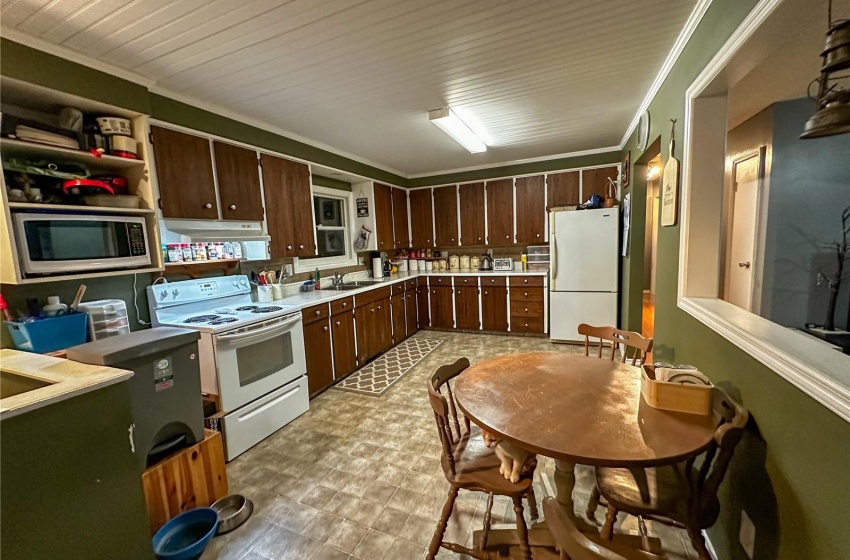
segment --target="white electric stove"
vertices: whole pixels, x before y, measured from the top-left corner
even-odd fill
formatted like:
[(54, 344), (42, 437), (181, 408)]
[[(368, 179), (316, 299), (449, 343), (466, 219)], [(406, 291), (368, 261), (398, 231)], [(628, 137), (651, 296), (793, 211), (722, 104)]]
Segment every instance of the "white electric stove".
[(153, 326), (176, 326), (201, 330), (200, 355), (202, 390), (217, 399), (224, 414), (222, 423), (227, 461), (231, 460), (309, 409), (309, 400), (300, 307), (275, 304), (258, 304), (252, 301), (250, 283), (245, 275), (153, 284), (146, 289)]

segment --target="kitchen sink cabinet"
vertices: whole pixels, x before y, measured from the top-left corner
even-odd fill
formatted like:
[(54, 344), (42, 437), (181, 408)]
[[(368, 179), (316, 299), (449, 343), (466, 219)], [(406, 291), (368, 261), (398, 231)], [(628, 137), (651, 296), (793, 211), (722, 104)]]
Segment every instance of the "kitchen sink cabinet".
[(454, 247), (458, 246), (458, 202), (457, 195), (458, 191), (456, 185), (433, 188), (433, 198), (434, 218), (436, 245), (438, 247)]
[(303, 327), (304, 335), (304, 340), (309, 392), (311, 396), (323, 391), (334, 382), (333, 367), (333, 358), (330, 327), (330, 320), (326, 317), (309, 323), (305, 323)]
[(515, 183), (516, 197), (516, 242), (520, 244), (540, 244), (544, 242), (545, 234), (545, 196), (544, 175), (517, 178)]
[(482, 278), (481, 300), (482, 330), (496, 332), (507, 332), (508, 328), (507, 289), (503, 282), (501, 285), (490, 285), (485, 283)]
[(453, 294), (451, 285), (435, 285), (433, 282), (430, 287), (430, 327), (440, 329), (454, 329), (453, 304), (452, 298)]
[(411, 235), (412, 246), (416, 248), (425, 248), (434, 247), (434, 234), (432, 188), (424, 188), (422, 189), (414, 189), (409, 192)]
[(616, 184), (618, 180), (619, 172), (616, 166), (605, 167), (593, 169), (586, 169), (581, 171), (582, 177), (581, 198), (585, 201), (593, 194), (597, 194), (604, 199), (607, 193), (608, 178), (610, 177)]
[(417, 315), (418, 309), (418, 290), (416, 287), (415, 281), (413, 281), (413, 286), (408, 288), (405, 294), (405, 304), (406, 318), (405, 320), (406, 336), (411, 336), (419, 329), (418, 324), (418, 319)]
[(307, 165), (267, 154), (261, 154), (261, 161), (268, 229), (271, 239), (269, 246), (270, 258), (301, 257), (315, 256), (316, 251), (314, 234), (313, 211), (309, 169)]
[(391, 251), (395, 246), (395, 240), (393, 230), (393, 205), (392, 188), (387, 185), (379, 183), (374, 183), (375, 215), (375, 222), (378, 250), (381, 251)]
[(392, 187), (392, 210), (394, 233), (394, 249), (410, 248), (410, 234), (408, 224), (408, 197), (406, 189)]
[(429, 287), (426, 278), (419, 278), (417, 281), (417, 286), (416, 290), (417, 296), (417, 325), (418, 329), (424, 329), (431, 326), (429, 296)]
[(195, 219), (217, 220), (219, 216), (213, 172), (213, 166), (209, 139), (157, 126), (151, 126), (155, 166), (160, 195), (159, 203), (164, 218)]
[(403, 341), (407, 337), (406, 318), (406, 293), (400, 292), (390, 297), (391, 311), (392, 333), (392, 343), (397, 344)]
[(357, 358), (355, 348), (355, 342), (354, 315), (352, 310), (350, 310), (334, 314), (331, 318), (331, 326), (333, 346), (334, 379), (339, 380), (353, 372), (356, 368), (357, 364)]
[(513, 245), (513, 217), (514, 211), (513, 192), (513, 179), (503, 179), (495, 181), (487, 181), (486, 186), (487, 210), (488, 238), (488, 245), (493, 246)]
[(581, 202), (580, 197), (580, 172), (576, 171), (567, 172), (551, 174), (547, 176), (547, 209), (565, 206), (577, 205)]
[(481, 246), (486, 244), (485, 218), (484, 213), (485, 205), (484, 182), (459, 185), (460, 227), (460, 241), (463, 246)]
[(360, 366), (364, 365), (367, 361), (392, 346), (391, 329), (390, 298), (388, 297), (359, 306), (356, 310), (355, 321), (357, 338), (358, 360)]
[(213, 141), (215, 164), (222, 218), (228, 220), (263, 221), (264, 213), (261, 191), (257, 152), (230, 144)]
[(476, 284), (467, 286), (457, 286), (455, 289), (455, 306), (456, 328), (464, 330), (478, 330), (480, 326), (479, 317), (479, 289)]

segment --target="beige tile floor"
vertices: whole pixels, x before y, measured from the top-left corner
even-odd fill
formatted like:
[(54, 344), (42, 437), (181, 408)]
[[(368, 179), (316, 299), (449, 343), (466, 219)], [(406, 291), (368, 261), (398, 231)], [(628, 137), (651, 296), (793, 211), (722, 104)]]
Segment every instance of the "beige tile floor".
[[(331, 389), (312, 401), (310, 411), (227, 465), (231, 491), (247, 495), (255, 504), (255, 514), (243, 527), (213, 540), (201, 560), (417, 560), (423, 558), (449, 488), (440, 469), (440, 445), (425, 388), (425, 379), (439, 366), (465, 356), (473, 363), (496, 355), (528, 351), (581, 352), (581, 347), (550, 344), (546, 339), (422, 331), (414, 336), (438, 338), (445, 341), (380, 398)], [(473, 531), (481, 528), (487, 499), (480, 493), (461, 491), (445, 538), (470, 545)], [(683, 532), (648, 521), (650, 535), (660, 537), (670, 560), (691, 560), (696, 558)], [(551, 487), (554, 461), (543, 457), (534, 480), (537, 496), (540, 501)], [(579, 468), (576, 494), (577, 509), (586, 503), (593, 471)], [(495, 500), (493, 523), (510, 522), (515, 518), (509, 501)], [(618, 526), (635, 530), (636, 520), (622, 515)], [(458, 558), (444, 549), (437, 558)], [(596, 518), (604, 518), (601, 508)]]

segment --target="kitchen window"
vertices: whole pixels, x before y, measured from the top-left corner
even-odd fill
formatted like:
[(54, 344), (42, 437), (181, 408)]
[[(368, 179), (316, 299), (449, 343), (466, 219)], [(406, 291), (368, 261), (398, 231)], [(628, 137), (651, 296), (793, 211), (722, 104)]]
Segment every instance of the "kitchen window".
[(297, 272), (313, 271), (317, 268), (322, 269), (356, 265), (356, 255), (352, 246), (351, 229), (353, 221), (352, 213), (352, 193), (329, 188), (313, 186), (313, 208), (317, 256), (304, 259), (296, 259), (295, 268)]

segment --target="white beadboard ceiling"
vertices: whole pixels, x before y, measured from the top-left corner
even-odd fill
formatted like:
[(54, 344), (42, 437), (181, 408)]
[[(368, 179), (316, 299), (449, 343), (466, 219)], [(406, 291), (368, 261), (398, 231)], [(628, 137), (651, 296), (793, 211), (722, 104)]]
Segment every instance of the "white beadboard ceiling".
[[(126, 70), (158, 92), (240, 116), (409, 176), (613, 147), (618, 145), (698, 0), (189, 0), (1, 0), (0, 28), (10, 39), (36, 38), (31, 44), (90, 58), (98, 63)], [(485, 154), (470, 154), (428, 121), (427, 111), (448, 105), (477, 125), (490, 147)]]

